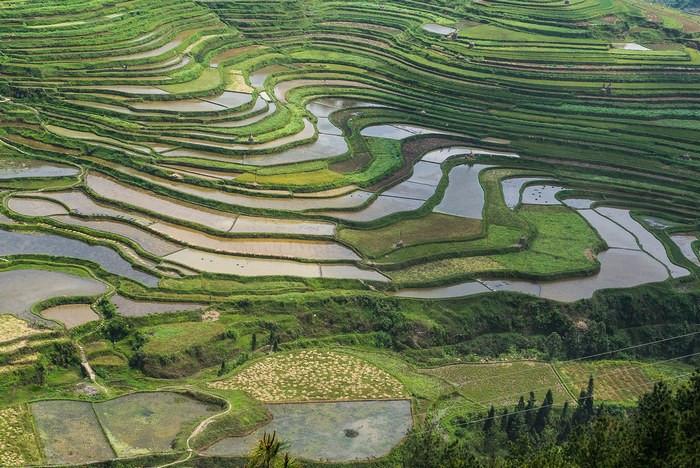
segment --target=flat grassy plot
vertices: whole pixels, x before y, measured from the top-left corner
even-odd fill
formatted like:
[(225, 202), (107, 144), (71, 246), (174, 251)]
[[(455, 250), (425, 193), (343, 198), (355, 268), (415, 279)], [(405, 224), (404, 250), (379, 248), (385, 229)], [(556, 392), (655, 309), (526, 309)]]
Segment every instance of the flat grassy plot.
[(552, 390), (555, 404), (562, 405), (566, 400), (570, 400), (570, 396), (549, 364), (531, 361), (517, 361), (510, 362), (483, 364), (458, 364), (423, 370), (427, 374), (439, 377), (456, 386), (462, 395), (487, 409), (492, 404), (496, 406), (510, 406), (516, 404), (520, 396), (527, 398), (530, 391), (534, 392), (537, 399), (542, 401), (548, 389)]
[(184, 322), (178, 323), (166, 324), (143, 328), (143, 333), (149, 338), (143, 350), (149, 354), (168, 354), (187, 349), (195, 345), (209, 342), (215, 337), (225, 331), (225, 326), (219, 322)]
[(601, 243), (595, 231), (576, 212), (564, 207), (538, 206), (527, 206), (519, 209), (519, 214), (533, 225), (537, 231), (537, 235), (525, 252), (510, 253), (491, 257), (508, 269), (530, 274), (541, 275), (561, 273), (568, 271), (592, 268), (596, 264), (592, 254), (599, 250)]
[(106, 433), (119, 456), (130, 456), (154, 452), (166, 452), (172, 450), (174, 441), (180, 432), (188, 428), (194, 429), (196, 423), (221, 411), (220, 407), (204, 403), (187, 396), (171, 392), (155, 392), (151, 393), (136, 393), (94, 405), (95, 411)]
[(65, 400), (49, 400), (36, 402), (31, 404), (31, 410), (35, 420), (46, 462), (50, 464), (78, 464), (90, 462), (107, 460), (116, 457), (102, 430), (93, 410), (91, 403)]
[(676, 363), (666, 364), (653, 364), (630, 361), (597, 361), (595, 362), (583, 362), (567, 363), (557, 367), (568, 388), (576, 395), (586, 386), (590, 376), (594, 377), (594, 396), (596, 400), (632, 404), (643, 394), (652, 390), (655, 380), (668, 379), (671, 386), (683, 380), (673, 378), (692, 371), (691, 367)]
[(24, 466), (28, 464), (40, 462), (41, 457), (38, 445), (33, 430), (31, 422), (31, 417), (25, 405), (0, 409), (0, 466)]
[(229, 379), (211, 383), (213, 388), (243, 390), (261, 401), (270, 402), (333, 400), (390, 399), (406, 397), (400, 382), (385, 372), (356, 357), (333, 351), (313, 350), (312, 349), (269, 356), (253, 363)]
[(397, 243), (401, 241), (404, 247), (429, 242), (447, 241), (464, 239), (480, 234), (482, 225), (479, 220), (469, 219), (436, 213), (432, 213), (420, 218), (404, 220), (385, 227), (370, 230), (354, 229), (342, 229), (339, 233), (339, 239), (348, 243), (359, 249), (366, 255), (370, 257), (376, 257), (394, 249)]

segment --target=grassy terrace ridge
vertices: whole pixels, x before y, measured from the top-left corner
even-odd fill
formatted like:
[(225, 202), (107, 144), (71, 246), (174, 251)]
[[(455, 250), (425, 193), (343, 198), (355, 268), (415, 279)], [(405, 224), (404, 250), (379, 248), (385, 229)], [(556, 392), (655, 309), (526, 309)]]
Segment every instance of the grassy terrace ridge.
[[(277, 430), (291, 456), (310, 466), (366, 466), (399, 467), (417, 443), (401, 429), (435, 422), (440, 438), (470, 450), (478, 460), (503, 459), (505, 466), (523, 466), (516, 444), (539, 447), (547, 437), (565, 445), (575, 432), (551, 423), (589, 405), (578, 394), (594, 377), (596, 404), (603, 402), (614, 417), (633, 412), (639, 398), (661, 380), (680, 393), (698, 362), (700, 299), (700, 17), (645, 0), (488, 1), (248, 0), (48, 0), (0, 2), (0, 466), (111, 464), (118, 466), (241, 466), (261, 432)], [(535, 429), (535, 421), (502, 414), (552, 403), (547, 429)], [(480, 423), (493, 405), (504, 425), (492, 440)], [(515, 434), (517, 424), (530, 426), (527, 437)]]

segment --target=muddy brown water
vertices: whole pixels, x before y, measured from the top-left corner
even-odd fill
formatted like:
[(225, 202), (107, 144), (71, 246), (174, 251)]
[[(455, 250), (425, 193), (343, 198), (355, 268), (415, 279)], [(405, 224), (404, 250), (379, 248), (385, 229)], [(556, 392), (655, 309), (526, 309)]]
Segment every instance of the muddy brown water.
[(71, 329), (75, 327), (92, 321), (98, 320), (101, 318), (92, 309), (89, 304), (67, 304), (49, 308), (42, 311), (42, 316), (48, 319), (63, 323), (67, 329)]
[(54, 297), (67, 296), (96, 296), (102, 294), (106, 291), (106, 285), (94, 279), (81, 277), (61, 272), (31, 269), (19, 269), (0, 272), (0, 313), (9, 313), (31, 322), (36, 322), (52, 326), (50, 322), (39, 318), (30, 313), (31, 306), (37, 303)]

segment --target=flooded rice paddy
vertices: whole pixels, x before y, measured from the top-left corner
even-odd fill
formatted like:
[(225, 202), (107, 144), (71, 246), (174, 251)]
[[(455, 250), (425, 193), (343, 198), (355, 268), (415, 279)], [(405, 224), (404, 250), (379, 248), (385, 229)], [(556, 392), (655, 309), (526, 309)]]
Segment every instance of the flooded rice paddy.
[(50, 464), (62, 465), (66, 464), (75, 465), (108, 460), (116, 457), (94, 413), (91, 403), (85, 402), (62, 400), (47, 400), (33, 403), (30, 405), (46, 462)]
[(698, 241), (698, 236), (689, 234), (675, 234), (670, 236), (671, 240), (678, 246), (682, 254), (690, 261), (696, 265), (700, 266), (700, 259), (693, 248), (693, 244)]
[(110, 300), (116, 307), (121, 315), (129, 317), (138, 317), (155, 314), (182, 312), (182, 311), (197, 310), (203, 308), (204, 304), (190, 303), (143, 301), (134, 300), (118, 295), (114, 295)]
[(542, 178), (534, 177), (519, 177), (515, 178), (506, 178), (501, 181), (501, 186), (505, 203), (509, 208), (514, 209), (517, 207), (520, 202), (522, 187), (526, 184), (540, 180)]
[(293, 456), (303, 459), (328, 462), (340, 462), (361, 461), (386, 455), (404, 438), (412, 426), (411, 405), (406, 399), (395, 401), (372, 401), (284, 404), (276, 404), (267, 406), (273, 417), (272, 421), (248, 436), (223, 439), (205, 451), (205, 455), (216, 456), (245, 456), (264, 432), (276, 432), (281, 439), (289, 443), (289, 451)]
[(42, 255), (75, 258), (92, 262), (98, 264), (101, 268), (110, 273), (125, 277), (148, 286), (156, 286), (158, 282), (157, 277), (136, 269), (115, 251), (107, 247), (98, 245), (91, 245), (79, 240), (39, 232), (31, 233), (0, 230), (0, 256), (17, 255)]
[(81, 277), (61, 272), (32, 269), (18, 269), (0, 272), (0, 313), (8, 313), (32, 322), (38, 322), (43, 324), (50, 325), (50, 323), (30, 313), (30, 309), (34, 304), (51, 298), (65, 296), (97, 296), (103, 294), (106, 290), (106, 285), (94, 279)]
[(79, 171), (77, 168), (71, 166), (51, 163), (37, 160), (4, 157), (0, 156), (0, 180), (23, 178), (46, 178), (65, 177), (77, 175)]
[(386, 277), (373, 270), (364, 270), (352, 265), (323, 265), (316, 263), (309, 263), (287, 260), (269, 259), (218, 254), (190, 248), (186, 248), (163, 258), (165, 259), (198, 271), (223, 274), (246, 276), (293, 276), (311, 278), (318, 278), (322, 277), (356, 279), (376, 281), (387, 281)]
[(95, 404), (95, 412), (106, 433), (119, 456), (131, 456), (153, 452), (159, 453), (171, 451), (173, 442), (183, 428), (191, 431), (191, 426), (198, 421), (222, 411), (220, 407), (204, 403), (184, 395), (171, 392), (146, 392), (133, 394)]
[(42, 316), (50, 320), (56, 321), (61, 323), (68, 329), (96, 320), (101, 318), (95, 313), (89, 304), (67, 304), (49, 308), (42, 311)]
[(22, 215), (35, 217), (67, 214), (67, 211), (63, 205), (47, 200), (43, 199), (27, 198), (13, 197), (8, 200), (7, 205), (10, 210)]
[(562, 203), (556, 198), (556, 194), (563, 190), (563, 187), (552, 185), (528, 185), (523, 189), (522, 194), (521, 201), (523, 204), (544, 205), (559, 205)]
[(464, 165), (453, 168), (449, 174), (449, 182), (442, 200), (434, 209), (434, 212), (475, 219), (483, 219), (482, 215), (484, 206), (484, 191), (479, 181), (479, 176), (482, 171), (492, 166), (476, 164), (471, 166)]
[(199, 421), (220, 412), (220, 407), (202, 402), (186, 395), (172, 392), (145, 392), (135, 393), (98, 403), (64, 400), (48, 400), (31, 403), (30, 407), (39, 435), (44, 456), (49, 464), (80, 464), (107, 460), (119, 457), (136, 456), (154, 452), (159, 453), (171, 452), (173, 442), (182, 430), (189, 429)]
[(421, 26), (422, 29), (428, 32), (443, 36), (447, 36), (458, 31), (454, 28), (433, 23), (428, 23)]
[(329, 241), (318, 241), (285, 239), (225, 238), (206, 234), (196, 230), (165, 223), (157, 223), (150, 226), (149, 228), (172, 239), (192, 246), (225, 253), (235, 254), (322, 260), (344, 260), (357, 261), (361, 258), (352, 250), (335, 242)]
[(630, 288), (643, 284), (663, 281), (668, 278), (668, 272), (662, 264), (645, 252), (615, 248), (599, 253), (600, 271), (592, 276), (580, 277), (554, 281), (504, 280), (492, 281), (470, 281), (445, 287), (409, 289), (400, 290), (397, 295), (403, 297), (438, 299), (452, 298), (499, 291), (518, 292), (558, 301), (569, 302), (590, 298), (597, 291), (605, 289)]

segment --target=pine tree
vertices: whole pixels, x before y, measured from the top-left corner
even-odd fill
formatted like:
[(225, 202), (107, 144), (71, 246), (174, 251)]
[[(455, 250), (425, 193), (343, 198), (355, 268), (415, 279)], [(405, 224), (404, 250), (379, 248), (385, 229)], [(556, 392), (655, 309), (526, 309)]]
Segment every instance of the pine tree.
[(586, 398), (584, 404), (586, 419), (586, 421), (590, 421), (594, 415), (594, 382), (592, 374), (589, 378), (588, 384), (586, 392)]
[(495, 409), (493, 405), (491, 405), (486, 419), (484, 422), (483, 431), (487, 436), (491, 436), (493, 433), (495, 422)]
[(226, 361), (222, 359), (219, 370), (217, 373), (217, 376), (222, 376), (226, 373), (227, 369)]
[(500, 418), (500, 428), (502, 432), (506, 432), (508, 424), (509, 418), (509, 413), (506, 407), (502, 411)]
[(510, 415), (507, 426), (506, 431), (509, 440), (514, 441), (518, 439), (520, 435), (523, 423), (523, 412), (526, 406), (525, 403), (524, 398), (521, 396), (513, 414)]
[(528, 401), (526, 406), (524, 415), (525, 423), (528, 429), (531, 430), (534, 423), (535, 417), (535, 410), (534, 412), (536, 400), (534, 392), (530, 391)]
[(251, 343), (251, 351), (255, 351), (257, 347), (257, 337), (256, 333), (254, 333), (252, 334)]
[(549, 416), (552, 408), (553, 402), (553, 396), (550, 388), (547, 393), (543, 402), (537, 412), (533, 428), (540, 435), (546, 427), (549, 421)]
[(569, 435), (571, 431), (571, 427), (570, 406), (568, 401), (565, 401), (559, 420), (558, 425), (558, 432), (557, 441), (561, 443), (562, 442), (568, 439)]
[(656, 383), (651, 393), (646, 394), (639, 400), (637, 415), (635, 419), (636, 433), (636, 446), (638, 450), (639, 461), (651, 466), (670, 466), (670, 456), (674, 451), (675, 443), (677, 439), (677, 432), (679, 416), (676, 409), (672, 392), (664, 382)]

